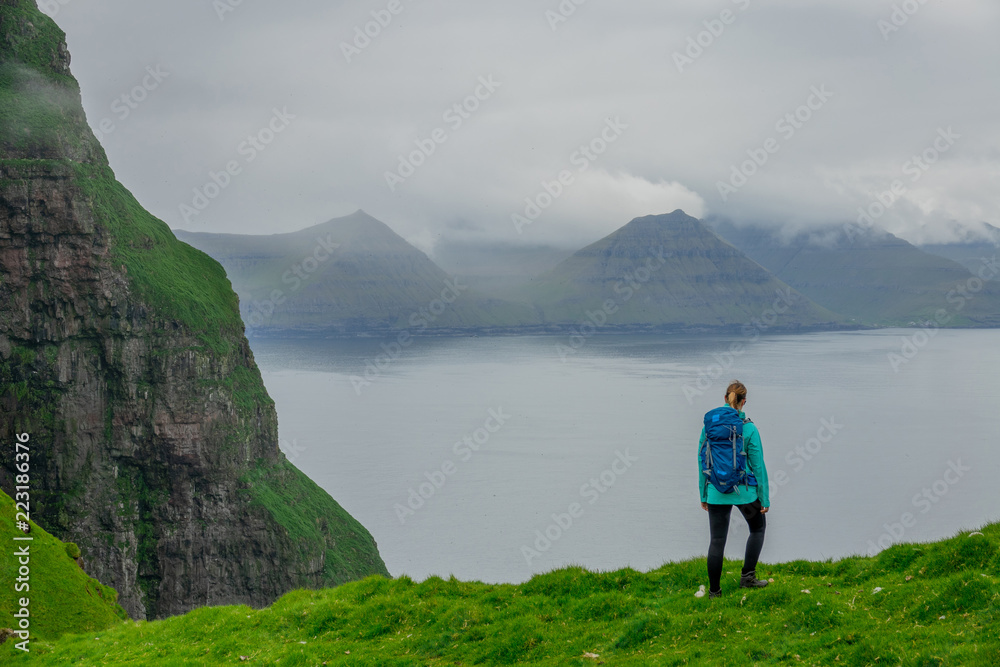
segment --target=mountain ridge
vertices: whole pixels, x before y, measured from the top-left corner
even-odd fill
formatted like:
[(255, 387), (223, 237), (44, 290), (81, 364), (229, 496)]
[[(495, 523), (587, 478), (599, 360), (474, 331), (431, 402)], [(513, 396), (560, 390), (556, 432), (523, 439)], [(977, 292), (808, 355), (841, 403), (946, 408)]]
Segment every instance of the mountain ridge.
[(774, 274), (818, 303), (841, 314), (859, 324), (871, 326), (908, 326), (933, 321), (939, 325), (993, 327), (1000, 326), (1000, 286), (987, 280), (975, 294), (975, 298), (958, 300), (958, 295), (973, 276), (969, 269), (956, 261), (929, 253), (881, 229), (854, 230), (848, 235), (843, 228), (832, 227), (800, 233), (784, 238), (770, 230), (751, 225), (738, 226), (726, 221), (714, 221), (718, 233)]
[(427, 330), (476, 329), (510, 325), (533, 325), (536, 315), (526, 306), (478, 294), (440, 269), (426, 254), (409, 244), (386, 224), (361, 211), (293, 232), (273, 235), (225, 235), (177, 231), (178, 238), (210, 254), (222, 263), (241, 298), (241, 311), (249, 326), (258, 334), (297, 332), (310, 332), (324, 335), (381, 332), (406, 329)]
[[(794, 330), (805, 326), (836, 327), (841, 324), (839, 316), (815, 305), (770, 275), (765, 269), (710, 231), (702, 222), (678, 209), (670, 214), (639, 217), (600, 240), (582, 249), (534, 282), (529, 290), (531, 301), (539, 308), (547, 322), (566, 322), (582, 319), (585, 311), (607, 299), (618, 300), (614, 321), (621, 326), (636, 325), (682, 328), (743, 326), (758, 318), (774, 305), (776, 295), (786, 294), (789, 302), (782, 315), (785, 320), (774, 325), (776, 330)], [(623, 277), (632, 283), (625, 288), (619, 284)], [(649, 276), (637, 274), (645, 266)]]

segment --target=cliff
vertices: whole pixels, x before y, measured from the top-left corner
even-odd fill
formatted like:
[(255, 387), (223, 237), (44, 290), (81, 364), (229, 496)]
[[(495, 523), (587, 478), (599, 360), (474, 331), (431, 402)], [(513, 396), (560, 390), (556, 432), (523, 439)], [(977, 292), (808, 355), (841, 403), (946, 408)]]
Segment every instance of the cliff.
[[(0, 443), (12, 443), (14, 432), (31, 434), (32, 517), (59, 538), (80, 544), (88, 573), (119, 592), (119, 603), (135, 618), (170, 616), (202, 605), (242, 603), (262, 607), (292, 588), (328, 586), (386, 571), (372, 537), (331, 498), (286, 461), (277, 446), (277, 418), (244, 335), (236, 297), (222, 267), (206, 255), (176, 240), (166, 225), (146, 212), (114, 177), (103, 150), (87, 126), (62, 31), (29, 0), (0, 0), (0, 408)], [(11, 493), (14, 447), (0, 446), (0, 488)]]

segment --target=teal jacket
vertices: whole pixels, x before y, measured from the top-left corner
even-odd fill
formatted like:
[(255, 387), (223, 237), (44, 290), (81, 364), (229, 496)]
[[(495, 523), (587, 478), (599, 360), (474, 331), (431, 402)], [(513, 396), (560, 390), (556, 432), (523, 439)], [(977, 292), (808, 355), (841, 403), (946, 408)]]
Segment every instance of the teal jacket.
[[(698, 468), (700, 495), (701, 502), (710, 504), (731, 505), (747, 504), (759, 499), (763, 507), (770, 507), (768, 479), (759, 432), (756, 426), (752, 423), (745, 423), (743, 433), (743, 437), (748, 463), (748, 472), (756, 478), (757, 486), (739, 486), (736, 491), (726, 494), (719, 492), (708, 480), (701, 470), (700, 456), (698, 463)], [(703, 427), (700, 438), (698, 450), (699, 454), (706, 438), (705, 432)], [(739, 411), (740, 418), (745, 418), (745, 412)]]

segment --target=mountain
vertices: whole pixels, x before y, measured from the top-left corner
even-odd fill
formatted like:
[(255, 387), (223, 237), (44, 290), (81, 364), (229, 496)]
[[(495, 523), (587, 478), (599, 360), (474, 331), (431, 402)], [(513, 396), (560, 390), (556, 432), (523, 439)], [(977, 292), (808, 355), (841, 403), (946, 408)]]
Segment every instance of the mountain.
[(1000, 251), (1000, 228), (982, 222), (978, 227), (973, 229), (952, 227), (956, 232), (956, 240), (950, 243), (924, 243), (917, 246), (926, 252), (953, 260), (961, 264), (974, 273), (978, 272), (983, 265), (984, 260), (992, 260)]
[(973, 277), (967, 269), (957, 262), (930, 254), (891, 234), (878, 230), (858, 231), (849, 235), (841, 228), (830, 228), (783, 238), (768, 229), (752, 226), (738, 227), (728, 222), (717, 222), (714, 227), (719, 234), (778, 277), (816, 302), (861, 324), (885, 326), (904, 325), (933, 320), (942, 308), (947, 314), (949, 326), (1000, 326), (1000, 290), (996, 283), (989, 283), (969, 299), (955, 291)]
[(522, 297), (523, 288), (534, 279), (550, 270), (571, 255), (573, 251), (546, 246), (529, 246), (459, 242), (444, 240), (434, 247), (432, 259), (449, 274), (460, 278), (476, 291), (499, 298), (516, 300)]
[(426, 256), (377, 219), (361, 212), (291, 233), (264, 236), (200, 233), (177, 230), (178, 238), (214, 257), (224, 266), (240, 299), (242, 315), (253, 333), (293, 332), (364, 333), (411, 329), (415, 332), (452, 329), (473, 330), (534, 324), (535, 317), (531, 308), (480, 295), (460, 279), (455, 281)]
[(609, 236), (577, 252), (531, 284), (526, 293), (541, 312), (546, 323), (565, 325), (606, 317), (608, 328), (636, 327), (671, 328), (737, 327), (765, 321), (764, 327), (776, 330), (839, 325), (840, 317), (808, 301), (717, 236), (701, 222), (679, 210), (670, 214), (637, 218)]
[(332, 585), (386, 571), (372, 536), (331, 498), (285, 459), (278, 448), (277, 417), (246, 339), (236, 297), (222, 267), (205, 254), (177, 240), (166, 225), (146, 212), (115, 178), (102, 148), (88, 128), (62, 31), (29, 0), (0, 0), (0, 410), (0, 489), (13, 496), (18, 480), (15, 434), (29, 434), (31, 517), (57, 538), (79, 544), (88, 574), (119, 591), (118, 603), (134, 618), (162, 618), (205, 605), (230, 604), (267, 605), (289, 589)]

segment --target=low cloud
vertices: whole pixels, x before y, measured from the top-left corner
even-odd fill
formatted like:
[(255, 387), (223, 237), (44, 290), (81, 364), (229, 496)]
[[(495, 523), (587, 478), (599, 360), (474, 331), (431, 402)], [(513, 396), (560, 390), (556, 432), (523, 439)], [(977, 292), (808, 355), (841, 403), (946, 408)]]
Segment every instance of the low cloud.
[[(97, 122), (148, 66), (163, 65), (172, 77), (104, 141), (115, 172), (145, 206), (173, 227), (182, 226), (178, 209), (278, 107), (296, 115), (295, 125), (240, 175), (198, 220), (198, 231), (270, 233), (305, 227), (362, 208), (429, 250), (443, 239), (577, 246), (594, 240), (638, 216), (673, 211), (803, 229), (848, 222), (901, 174), (902, 164), (931, 145), (939, 127), (952, 127), (963, 137), (883, 217), (879, 224), (907, 239), (948, 237), (958, 225), (1000, 224), (995, 194), (1000, 176), (1000, 119), (990, 111), (1000, 44), (995, 35), (1000, 6), (993, 0), (923, 3), (885, 39), (879, 21), (891, 20), (896, 2), (861, 0), (722, 0), (716, 7), (689, 0), (677, 2), (583, 3), (554, 32), (545, 14), (560, 3), (513, 0), (501, 5), (403, 0), (405, 8), (348, 62), (340, 47), (387, 5), (294, 0), (279, 4), (245, 3), (221, 20), (204, 0), (182, 0), (153, 7), (124, 0), (92, 0), (63, 3), (55, 19), (66, 30), (89, 119)], [(569, 165), (574, 151), (594, 140), (614, 117), (629, 127), (524, 234), (516, 234), (509, 217)], [(718, 185), (771, 137), (781, 148), (728, 202), (719, 198)], [(438, 128), (447, 129), (447, 140), (393, 191), (384, 176)], [(820, 85), (835, 95), (791, 137), (776, 128), (779, 120), (796, 111)], [(458, 124), (443, 117), (491, 76), (501, 84)], [(694, 63), (679, 73), (672, 56), (693, 40), (705, 44)]]

